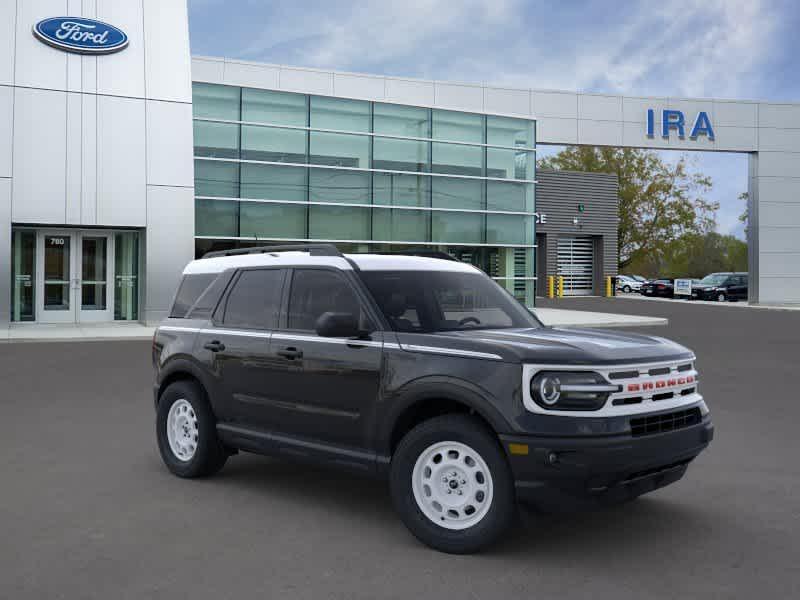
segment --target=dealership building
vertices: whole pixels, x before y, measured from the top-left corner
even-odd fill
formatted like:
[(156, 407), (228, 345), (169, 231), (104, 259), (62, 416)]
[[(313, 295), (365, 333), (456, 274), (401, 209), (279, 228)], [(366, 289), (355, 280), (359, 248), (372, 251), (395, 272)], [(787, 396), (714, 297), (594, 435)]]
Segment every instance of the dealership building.
[(599, 293), (605, 276), (616, 274), (617, 181), (614, 175), (536, 171), (536, 144), (580, 144), (749, 153), (751, 302), (800, 304), (800, 105), (728, 100), (630, 97), (410, 79), (190, 56), (186, 0), (19, 0), (0, 4), (0, 323), (154, 322), (165, 316), (184, 265), (206, 251), (251, 245), (325, 241), (351, 252), (441, 251), (478, 266), (530, 306), (546, 275), (565, 275), (567, 294)]

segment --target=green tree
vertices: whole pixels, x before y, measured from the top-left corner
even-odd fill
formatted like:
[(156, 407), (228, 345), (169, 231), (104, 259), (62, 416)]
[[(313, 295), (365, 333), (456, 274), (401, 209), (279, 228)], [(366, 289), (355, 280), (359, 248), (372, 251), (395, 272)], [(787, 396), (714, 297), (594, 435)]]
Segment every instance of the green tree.
[(622, 270), (633, 264), (650, 264), (656, 272), (660, 271), (669, 245), (686, 234), (702, 235), (713, 230), (716, 224), (714, 216), (719, 204), (706, 200), (704, 196), (712, 187), (711, 179), (693, 169), (685, 154), (673, 164), (664, 161), (656, 151), (629, 148), (570, 146), (557, 154), (539, 161), (539, 168), (610, 173), (616, 173), (619, 183), (619, 224), (618, 235), (619, 265)]

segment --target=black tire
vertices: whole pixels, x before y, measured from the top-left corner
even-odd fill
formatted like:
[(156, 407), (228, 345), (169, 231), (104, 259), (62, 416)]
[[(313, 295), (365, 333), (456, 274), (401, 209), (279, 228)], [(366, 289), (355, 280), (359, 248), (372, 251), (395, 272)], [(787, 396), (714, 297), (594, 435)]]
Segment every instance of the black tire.
[[(156, 432), (159, 449), (163, 462), (172, 473), (183, 478), (195, 478), (213, 475), (223, 467), (228, 457), (228, 452), (218, 438), (216, 431), (216, 420), (210, 408), (204, 390), (196, 381), (182, 380), (170, 384), (162, 393), (159, 400), (156, 419)], [(187, 461), (181, 460), (171, 449), (167, 433), (167, 420), (170, 409), (178, 400), (185, 400), (190, 404), (196, 418), (198, 435), (196, 440), (197, 446), (191, 459)]]
[[(495, 435), (476, 419), (466, 415), (446, 415), (428, 420), (414, 428), (403, 437), (392, 457), (390, 477), (390, 484), (393, 503), (403, 522), (415, 537), (432, 548), (443, 552), (457, 554), (473, 553), (497, 540), (511, 525), (517, 512), (513, 478), (510, 468)], [(458, 442), (466, 445), (478, 453), (488, 467), (492, 482), (492, 497), (490, 506), (481, 520), (466, 529), (454, 530), (438, 525), (423, 513), (415, 498), (412, 483), (412, 476), (415, 464), (422, 453), (432, 445), (444, 441)]]
[(623, 292), (626, 293), (631, 293), (631, 288), (629, 285), (625, 285), (623, 288)]

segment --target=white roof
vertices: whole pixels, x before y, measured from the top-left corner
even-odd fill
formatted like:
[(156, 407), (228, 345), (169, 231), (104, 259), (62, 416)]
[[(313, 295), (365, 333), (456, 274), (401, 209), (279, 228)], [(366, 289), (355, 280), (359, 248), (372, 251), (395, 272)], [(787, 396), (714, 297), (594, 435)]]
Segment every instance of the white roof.
[[(183, 274), (217, 273), (233, 268), (264, 266), (330, 266), (345, 270), (352, 270), (352, 265), (344, 258), (336, 256), (327, 256), (311, 255), (306, 251), (283, 251), (277, 252), (224, 256), (194, 260), (184, 268)], [(475, 272), (477, 267), (461, 262), (434, 258), (402, 255), (346, 254), (347, 258), (353, 260), (359, 269), (367, 271), (372, 270), (394, 270)]]

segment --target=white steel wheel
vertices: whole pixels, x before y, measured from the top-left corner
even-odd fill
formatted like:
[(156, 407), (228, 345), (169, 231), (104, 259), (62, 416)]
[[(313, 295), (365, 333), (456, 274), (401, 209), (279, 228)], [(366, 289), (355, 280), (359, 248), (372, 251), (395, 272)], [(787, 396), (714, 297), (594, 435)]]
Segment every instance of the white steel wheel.
[(176, 400), (169, 409), (166, 422), (166, 430), (169, 446), (175, 457), (184, 462), (190, 461), (196, 453), (199, 437), (199, 433), (197, 417), (191, 404), (185, 399), (181, 398)]
[(418, 507), (430, 521), (443, 528), (453, 530), (464, 530), (477, 524), (485, 517), (491, 508), (493, 497), (493, 482), (491, 473), (484, 459), (474, 449), (463, 443), (454, 441), (441, 441), (433, 444), (424, 450), (417, 459), (412, 472), (412, 490)]
[(720, 302), (724, 302), (726, 301), (726, 297), (724, 293), (719, 293), (717, 297), (717, 301)]

